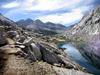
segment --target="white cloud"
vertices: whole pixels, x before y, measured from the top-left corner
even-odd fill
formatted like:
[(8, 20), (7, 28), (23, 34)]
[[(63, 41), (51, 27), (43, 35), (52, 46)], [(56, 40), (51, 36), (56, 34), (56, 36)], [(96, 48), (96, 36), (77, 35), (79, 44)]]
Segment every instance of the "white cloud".
[(26, 0), (22, 3), (21, 7), (24, 7), (26, 9), (30, 8), (34, 6), (33, 3), (36, 1), (34, 0)]
[[(5, 15), (8, 15), (6, 16), (10, 17), (18, 15), (22, 16), (19, 14), (27, 15), (25, 16), (29, 16), (32, 15), (28, 13), (30, 12), (34, 14), (35, 11), (36, 12), (41, 16), (36, 15), (36, 16), (34, 15), (33, 18), (34, 16), (38, 19), (40, 19), (45, 22), (50, 21), (55, 23), (70, 24), (71, 24), (81, 19), (84, 14), (84, 12), (88, 11), (89, 9), (93, 7), (93, 4), (90, 4), (95, 0), (90, 0), (86, 1), (82, 0), (24, 0), (20, 2), (19, 2), (16, 0), (16, 2), (12, 2), (2, 6), (4, 8), (14, 8), (14, 9), (9, 10)], [(54, 13), (48, 14), (50, 15), (45, 14), (46, 12), (50, 13), (49, 12), (57, 11), (55, 10), (60, 10), (58, 11), (58, 14)], [(67, 9), (66, 12), (62, 13), (59, 12), (60, 11), (63, 9)], [(69, 11), (71, 12), (67, 12), (67, 10)], [(16, 8), (13, 7), (18, 7)], [(42, 12), (43, 14), (40, 13)], [(24, 18), (26, 17), (21, 17)], [(40, 11), (38, 12), (36, 11)]]
[[(61, 8), (65, 8), (63, 7), (68, 8), (75, 7), (77, 5), (81, 2), (85, 1), (83, 0), (37, 0), (36, 2), (38, 3), (36, 5), (32, 5), (32, 2), (31, 2), (29, 7), (27, 8), (25, 9), (27, 10), (31, 10), (29, 11), (36, 10), (53, 10)], [(27, 2), (27, 4), (28, 4), (28, 3)]]
[(77, 8), (72, 9), (72, 11), (74, 11), (84, 13), (93, 9), (90, 9), (94, 7), (93, 5), (88, 5), (82, 6), (84, 5), (81, 6)]
[(73, 24), (71, 23), (81, 19), (83, 16), (83, 15), (80, 11), (78, 12), (74, 11), (72, 12), (66, 13), (59, 15), (54, 14), (56, 15), (54, 15), (42, 16), (38, 18), (44, 22), (48, 22), (49, 21), (55, 23), (61, 23), (65, 25), (66, 24)]
[(26, 10), (52, 10), (56, 8), (54, 7), (59, 8), (57, 7), (59, 3), (60, 2), (62, 1), (60, 0), (56, 1), (58, 0), (37, 0), (37, 5), (34, 6), (34, 5)]
[(2, 8), (12, 8), (20, 6), (19, 5), (19, 3), (17, 2), (12, 2), (4, 5), (2, 5)]

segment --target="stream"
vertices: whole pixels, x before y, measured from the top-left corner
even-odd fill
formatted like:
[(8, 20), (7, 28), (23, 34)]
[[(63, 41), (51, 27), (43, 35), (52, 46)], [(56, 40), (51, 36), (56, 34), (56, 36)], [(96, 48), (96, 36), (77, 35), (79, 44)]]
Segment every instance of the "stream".
[(91, 62), (84, 58), (76, 47), (71, 43), (65, 43), (60, 46), (63, 48), (65, 48), (64, 52), (68, 54), (67, 55), (71, 58), (70, 59), (75, 61), (77, 63), (86, 68), (87, 70), (88, 71), (94, 74), (95, 75), (100, 75), (100, 69), (98, 69), (94, 66), (91, 64)]

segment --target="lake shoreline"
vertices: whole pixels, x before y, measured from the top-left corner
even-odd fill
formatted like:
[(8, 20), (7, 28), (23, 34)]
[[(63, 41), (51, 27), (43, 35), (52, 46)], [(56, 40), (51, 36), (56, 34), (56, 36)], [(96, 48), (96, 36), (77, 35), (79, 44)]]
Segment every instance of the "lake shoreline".
[[(79, 51), (77, 47), (76, 49), (76, 45), (75, 47), (74, 43), (70, 42), (72, 43), (67, 42), (69, 43), (64, 42), (63, 43), (59, 43), (61, 44), (57, 45), (63, 49), (63, 48), (66, 49), (64, 48), (68, 49), (63, 51), (66, 53), (67, 53), (67, 54), (71, 59), (72, 60), (73, 60), (77, 63), (84, 67), (90, 72), (96, 75), (99, 75), (100, 74), (100, 70), (96, 68), (96, 67), (92, 65), (90, 61), (86, 59), (87, 58), (83, 56), (84, 52), (83, 55), (80, 50)], [(71, 47), (75, 49), (71, 49), (75, 51), (68, 50), (70, 48), (72, 48)], [(81, 59), (80, 60), (76, 60), (77, 57)], [(74, 57), (77, 56), (76, 58)], [(74, 51), (74, 55), (73, 53)], [(69, 45), (69, 48), (68, 47)], [(76, 52), (76, 50), (77, 50), (77, 51)], [(75, 55), (75, 53), (76, 53), (76, 54)], [(78, 56), (79, 55), (81, 56)]]

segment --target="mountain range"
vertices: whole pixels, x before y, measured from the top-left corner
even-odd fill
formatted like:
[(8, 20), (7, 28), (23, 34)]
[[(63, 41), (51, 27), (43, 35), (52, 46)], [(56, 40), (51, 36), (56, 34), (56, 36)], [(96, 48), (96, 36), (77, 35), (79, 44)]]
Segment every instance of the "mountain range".
[(65, 26), (61, 24), (57, 24), (50, 22), (43, 23), (43, 22), (38, 19), (34, 21), (31, 19), (29, 18), (25, 20), (23, 19), (16, 22), (19, 26), (24, 27), (28, 29), (29, 29), (33, 30), (31, 29), (36, 30), (43, 30), (50, 31), (59, 32), (57, 33), (65, 31), (67, 27), (65, 27)]

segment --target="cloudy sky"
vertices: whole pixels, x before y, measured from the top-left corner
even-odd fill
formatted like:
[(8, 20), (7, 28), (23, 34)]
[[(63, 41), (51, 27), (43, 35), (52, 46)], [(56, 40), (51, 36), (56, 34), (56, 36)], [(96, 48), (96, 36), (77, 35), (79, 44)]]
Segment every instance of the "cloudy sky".
[(96, 6), (100, 4), (100, 0), (0, 0), (0, 13), (1, 13), (7, 17), (15, 21), (17, 21), (21, 19), (23, 19), (30, 18), (34, 20), (39, 19), (43, 21), (43, 22), (47, 22), (49, 21), (55, 23), (60, 23), (66, 25), (66, 26), (71, 25), (78, 22), (83, 16), (85, 14), (90, 10), (91, 10)]

